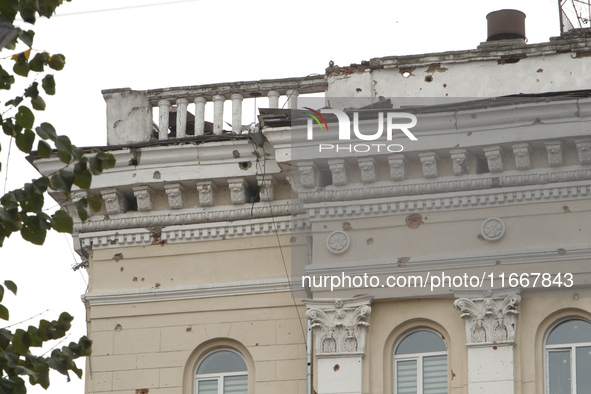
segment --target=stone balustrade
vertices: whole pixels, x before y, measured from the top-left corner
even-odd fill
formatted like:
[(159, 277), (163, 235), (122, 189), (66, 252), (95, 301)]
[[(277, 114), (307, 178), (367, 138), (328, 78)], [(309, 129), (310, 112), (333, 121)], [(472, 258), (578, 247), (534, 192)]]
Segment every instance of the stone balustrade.
[[(243, 122), (243, 106), (245, 100), (264, 97), (268, 99), (268, 108), (280, 108), (281, 97), (285, 99), (289, 109), (297, 108), (298, 96), (306, 94), (321, 93), (326, 90), (326, 81), (323, 75), (309, 77), (227, 83), (137, 91), (127, 88), (102, 91), (107, 107), (108, 145), (120, 145), (145, 142), (152, 140), (167, 140), (173, 138), (199, 137), (207, 134), (220, 135), (229, 130), (224, 130), (224, 106), (227, 100), (231, 102), (231, 130), (232, 134), (240, 134), (244, 131)], [(206, 105), (213, 105), (213, 120), (206, 120)], [(154, 120), (154, 109), (158, 111), (156, 123)]]

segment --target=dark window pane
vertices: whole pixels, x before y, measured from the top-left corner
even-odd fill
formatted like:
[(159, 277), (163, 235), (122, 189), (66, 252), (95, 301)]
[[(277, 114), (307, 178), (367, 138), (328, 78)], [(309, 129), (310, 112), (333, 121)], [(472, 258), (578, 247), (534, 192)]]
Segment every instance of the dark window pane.
[(433, 352), (446, 351), (446, 345), (440, 336), (430, 331), (417, 331), (404, 338), (398, 346), (395, 353), (397, 355), (419, 353)]
[(591, 346), (589, 347), (581, 347), (576, 349), (576, 372), (577, 390), (577, 394), (591, 394)]
[(207, 356), (200, 364), (197, 371), (197, 374), (221, 373), (234, 372), (244, 372), (248, 370), (245, 362), (240, 356), (233, 352), (224, 350), (213, 353)]
[(591, 324), (582, 320), (569, 320), (560, 324), (553, 329), (549, 335), (546, 342), (548, 345), (574, 343), (591, 342)]
[(565, 350), (563, 351), (552, 351), (548, 352), (549, 362), (548, 368), (549, 370), (549, 393), (554, 394), (571, 394), (571, 379), (570, 356), (570, 350)]

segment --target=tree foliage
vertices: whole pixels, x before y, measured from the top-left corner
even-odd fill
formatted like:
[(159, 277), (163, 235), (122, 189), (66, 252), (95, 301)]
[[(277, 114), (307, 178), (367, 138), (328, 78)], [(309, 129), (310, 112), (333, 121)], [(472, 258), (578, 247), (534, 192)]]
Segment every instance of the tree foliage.
[[(89, 189), (93, 175), (98, 175), (115, 164), (114, 156), (101, 151), (91, 156), (73, 144), (67, 136), (59, 135), (51, 124), (38, 121), (38, 113), (46, 109), (44, 95), (55, 95), (56, 84), (53, 72), (62, 70), (66, 62), (66, 56), (33, 49), (35, 31), (23, 28), (16, 28), (13, 39), (0, 50), (2, 61), (0, 65), (0, 90), (6, 90), (10, 99), (4, 102), (0, 117), (3, 133), (12, 138), (20, 151), (44, 158), (57, 157), (64, 166), (49, 176), (42, 176), (27, 183), (21, 188), (8, 192), (0, 198), (0, 247), (13, 232), (20, 232), (22, 238), (36, 245), (43, 245), (48, 230), (69, 233), (73, 233), (73, 220), (65, 210), (58, 210), (52, 216), (43, 211), (44, 195), (48, 190), (61, 192), (68, 196), (74, 186), (83, 189)], [(32, 384), (38, 384), (45, 388), (49, 387), (49, 371), (53, 369), (69, 377), (70, 370), (81, 378), (82, 372), (73, 361), (90, 354), (91, 342), (86, 336), (61, 348), (52, 350), (50, 355), (33, 355), (31, 348), (42, 347), (44, 343), (64, 337), (71, 326), (72, 316), (63, 312), (57, 321), (41, 320), (38, 326), (29, 326), (27, 330), (17, 329), (13, 332), (5, 328), (0, 329), (0, 393), (17, 394), (26, 393), (25, 378)], [(38, 18), (50, 18), (63, 0), (0, 0), (0, 23), (12, 25), (18, 17), (24, 25), (32, 26)], [(95, 211), (100, 209), (100, 198), (91, 195), (74, 203), (80, 218), (86, 220), (89, 205)], [(0, 303), (6, 289), (16, 294), (17, 288), (13, 282), (5, 281), (0, 287)], [(0, 319), (9, 320), (9, 311), (5, 306), (0, 304)], [(11, 91), (21, 84), (26, 87), (18, 96)]]

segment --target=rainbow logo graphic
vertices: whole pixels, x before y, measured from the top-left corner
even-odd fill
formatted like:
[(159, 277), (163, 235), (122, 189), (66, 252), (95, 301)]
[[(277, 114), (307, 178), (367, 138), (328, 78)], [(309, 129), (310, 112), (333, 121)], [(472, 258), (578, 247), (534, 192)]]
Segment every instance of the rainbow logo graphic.
[[(323, 123), (326, 128), (327, 132), (328, 131), (328, 127), (324, 118), (319, 112), (308, 107), (303, 107), (306, 109), (312, 112), (306, 112), (306, 114), (313, 118), (320, 127), (322, 131), (323, 129)], [(320, 120), (322, 120), (322, 124), (321, 122)]]

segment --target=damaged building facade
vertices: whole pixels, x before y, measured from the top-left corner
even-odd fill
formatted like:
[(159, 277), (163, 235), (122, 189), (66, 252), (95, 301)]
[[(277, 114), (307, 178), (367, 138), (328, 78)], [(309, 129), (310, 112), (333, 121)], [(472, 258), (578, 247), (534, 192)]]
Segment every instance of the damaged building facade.
[[(91, 191), (75, 190), (68, 198), (53, 196), (75, 216), (71, 203), (91, 193), (103, 196), (103, 209), (84, 222), (76, 219), (74, 241), (79, 253), (88, 259), (89, 287), (84, 299), (93, 353), (87, 361), (86, 392), (127, 394), (280, 393), (529, 393), (584, 393), (591, 387), (591, 311), (589, 266), (591, 255), (591, 97), (586, 76), (591, 72), (591, 31), (578, 28), (544, 43), (527, 45), (521, 37), (488, 41), (471, 50), (380, 58), (347, 67), (331, 65), (323, 76), (147, 90), (116, 89), (103, 92), (107, 106), (107, 146), (96, 147), (116, 155), (116, 167), (93, 179)], [(360, 127), (374, 127), (378, 111), (411, 113), (416, 119), (414, 142), (398, 131), (391, 140), (405, 148), (398, 152), (318, 151), (318, 144), (331, 144), (332, 132), (323, 132), (306, 112), (280, 109), (284, 100), (292, 110), (302, 109), (306, 96), (325, 94), (324, 106), (344, 110), (340, 97), (367, 103), (363, 109), (344, 111), (351, 119), (358, 112)], [(269, 99), (256, 127), (243, 131), (242, 105), (255, 97)], [(61, 165), (57, 158), (32, 160), (39, 172), (49, 174)], [(332, 287), (335, 279), (371, 277), (371, 282)], [(321, 111), (330, 130), (336, 130), (337, 118)], [(302, 289), (302, 277), (329, 280), (318, 286), (318, 281)], [(224, 121), (224, 103), (231, 112), (231, 130)], [(307, 139), (307, 124), (313, 123), (314, 139)], [(206, 119), (206, 106), (213, 106), (213, 119)], [(416, 98), (411, 104), (396, 98)]]

